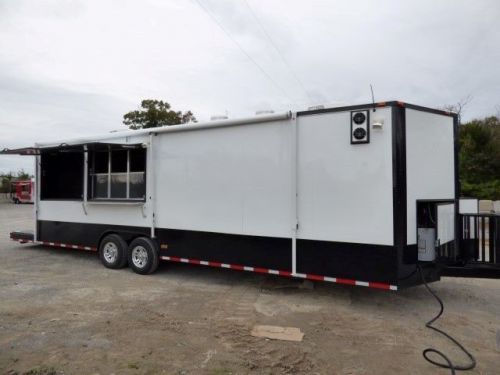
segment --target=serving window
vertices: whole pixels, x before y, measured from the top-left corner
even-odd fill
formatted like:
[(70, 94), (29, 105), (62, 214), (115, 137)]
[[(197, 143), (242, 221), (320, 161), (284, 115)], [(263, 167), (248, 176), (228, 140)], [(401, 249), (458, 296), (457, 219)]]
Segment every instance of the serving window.
[(40, 160), (40, 200), (83, 200), (83, 183), (84, 155), (81, 149), (79, 150), (67, 150), (63, 152), (60, 150), (51, 150), (41, 153)]
[(136, 148), (134, 149), (115, 149), (104, 151), (93, 151), (89, 153), (89, 198), (96, 200), (104, 199), (107, 200), (145, 200), (146, 188), (145, 176), (146, 166), (146, 150), (142, 148)]

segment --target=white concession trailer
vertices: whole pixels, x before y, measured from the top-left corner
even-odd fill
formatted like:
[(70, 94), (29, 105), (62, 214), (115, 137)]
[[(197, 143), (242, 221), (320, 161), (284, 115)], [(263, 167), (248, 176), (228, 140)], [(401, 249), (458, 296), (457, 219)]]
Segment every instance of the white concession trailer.
[(34, 147), (2, 152), (34, 155), (36, 160), (35, 226), (33, 232), (11, 232), (11, 238), (23, 242), (32, 241), (48, 245), (97, 251), (104, 265), (111, 268), (130, 266), (135, 272), (146, 274), (154, 272), (160, 260), (173, 261), (393, 290), (421, 283), (416, 264), (421, 264), (428, 280), (439, 280), (443, 264), (457, 259), (457, 201), (459, 190), (457, 171), (457, 114), (399, 102), (384, 102), (362, 105), (261, 115), (253, 117), (111, 133), (101, 136), (39, 144)]

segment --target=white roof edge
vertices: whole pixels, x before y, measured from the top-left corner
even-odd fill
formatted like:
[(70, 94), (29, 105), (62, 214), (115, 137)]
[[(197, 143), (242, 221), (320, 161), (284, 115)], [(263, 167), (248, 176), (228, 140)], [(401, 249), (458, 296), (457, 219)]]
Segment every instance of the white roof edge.
[(41, 148), (48, 147), (55, 147), (62, 144), (72, 145), (90, 143), (119, 138), (132, 137), (151, 134), (149, 133), (164, 133), (171, 132), (192, 131), (202, 129), (223, 127), (240, 125), (267, 122), (290, 119), (293, 116), (291, 111), (267, 115), (256, 116), (245, 118), (220, 120), (216, 121), (209, 121), (201, 123), (183, 124), (168, 126), (135, 130), (129, 130), (118, 132), (108, 133), (86, 137), (47, 142), (38, 142), (34, 145)]

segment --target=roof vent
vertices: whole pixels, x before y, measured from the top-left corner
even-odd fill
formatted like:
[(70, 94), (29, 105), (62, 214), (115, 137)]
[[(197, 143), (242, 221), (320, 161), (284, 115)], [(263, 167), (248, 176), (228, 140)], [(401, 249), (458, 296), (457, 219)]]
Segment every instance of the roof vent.
[(308, 106), (308, 110), (320, 110), (325, 108), (324, 105), (317, 105), (309, 107)]
[(115, 129), (108, 132), (113, 133), (120, 132), (124, 131), (128, 131), (130, 129)]
[(226, 120), (228, 119), (228, 116), (226, 115), (212, 115), (210, 119), (211, 121)]
[(273, 110), (269, 109), (265, 110), (258, 110), (254, 113), (257, 115), (261, 115), (272, 114), (275, 112)]

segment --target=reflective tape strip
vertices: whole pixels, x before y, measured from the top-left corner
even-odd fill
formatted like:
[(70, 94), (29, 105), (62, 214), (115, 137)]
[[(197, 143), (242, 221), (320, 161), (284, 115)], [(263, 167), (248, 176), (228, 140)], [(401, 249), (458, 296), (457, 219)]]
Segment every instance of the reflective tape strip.
[(367, 282), (360, 281), (356, 281), (355, 284), (357, 286), (363, 286), (368, 287), (369, 285), (369, 283)]
[(397, 291), (397, 286), (384, 283), (374, 282), (369, 282), (349, 279), (324, 276), (312, 274), (305, 274), (299, 273), (293, 274), (289, 271), (277, 270), (255, 267), (224, 263), (211, 261), (207, 261), (169, 256), (161, 256), (160, 258), (164, 260), (176, 262), (202, 265), (223, 268), (260, 273), (284, 276), (311, 280), (316, 281), (323, 281), (348, 285), (369, 287), (371, 288)]
[[(369, 282), (342, 278), (338, 278), (311, 274), (305, 274), (299, 273), (293, 274), (289, 271), (268, 269), (264, 268), (247, 266), (217, 262), (167, 256), (161, 256), (160, 258), (164, 260), (184, 263), (201, 265), (238, 270), (252, 272), (284, 276), (311, 280), (316, 281), (323, 281), (350, 285), (361, 286), (378, 289), (395, 291), (398, 290), (398, 286), (377, 282)], [(60, 243), (52, 242), (27, 240), (11, 238), (12, 240), (23, 243), (35, 243), (42, 244), (46, 246), (77, 249), (91, 251), (97, 251), (96, 247)]]

